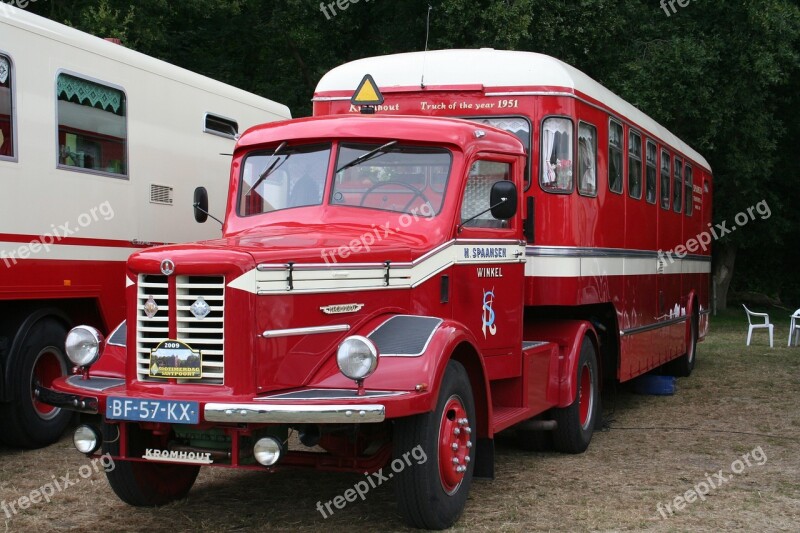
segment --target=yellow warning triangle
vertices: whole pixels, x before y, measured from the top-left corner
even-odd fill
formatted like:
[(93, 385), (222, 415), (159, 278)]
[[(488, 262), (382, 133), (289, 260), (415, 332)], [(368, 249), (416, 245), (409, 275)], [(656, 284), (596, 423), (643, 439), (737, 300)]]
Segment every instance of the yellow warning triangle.
[(380, 105), (384, 103), (384, 98), (371, 75), (366, 74), (359, 84), (351, 100), (351, 104), (356, 105)]

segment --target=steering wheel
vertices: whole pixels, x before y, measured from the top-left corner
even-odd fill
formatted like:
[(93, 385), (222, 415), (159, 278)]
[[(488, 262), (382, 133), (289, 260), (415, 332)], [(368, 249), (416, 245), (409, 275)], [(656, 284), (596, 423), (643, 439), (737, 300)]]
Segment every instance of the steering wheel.
[(359, 206), (364, 206), (367, 196), (373, 193), (377, 189), (381, 187), (398, 185), (406, 188), (412, 191), (413, 195), (408, 203), (399, 211), (406, 212), (408, 207), (412, 204), (417, 197), (423, 200), (423, 202), (432, 205), (429, 200), (422, 191), (407, 183), (401, 182), (384, 181), (377, 183), (369, 188), (363, 195)]

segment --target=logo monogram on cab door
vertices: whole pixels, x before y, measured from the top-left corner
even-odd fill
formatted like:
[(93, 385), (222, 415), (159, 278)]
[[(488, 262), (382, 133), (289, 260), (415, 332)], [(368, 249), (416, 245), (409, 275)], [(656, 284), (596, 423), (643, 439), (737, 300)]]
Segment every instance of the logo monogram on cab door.
[(493, 289), (488, 291), (483, 291), (482, 325), (482, 331), (485, 338), (487, 337), (487, 329), (489, 334), (493, 336), (496, 334), (496, 327), (495, 322), (496, 316), (493, 308), (494, 294)]

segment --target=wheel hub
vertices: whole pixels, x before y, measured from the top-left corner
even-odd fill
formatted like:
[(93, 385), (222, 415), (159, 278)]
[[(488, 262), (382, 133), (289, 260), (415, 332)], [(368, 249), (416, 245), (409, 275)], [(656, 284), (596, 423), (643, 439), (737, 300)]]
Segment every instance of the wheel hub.
[(470, 451), (472, 446), (471, 437), (472, 429), (465, 409), (461, 400), (458, 396), (452, 396), (447, 402), (443, 411), (440, 424), (439, 439), (439, 467), (442, 486), (447, 494), (452, 494), (456, 492), (464, 478), (471, 461)]

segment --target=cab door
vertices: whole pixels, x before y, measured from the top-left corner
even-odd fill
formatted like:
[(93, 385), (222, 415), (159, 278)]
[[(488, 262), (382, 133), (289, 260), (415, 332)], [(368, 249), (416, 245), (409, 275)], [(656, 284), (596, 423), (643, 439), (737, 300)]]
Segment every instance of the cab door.
[(497, 181), (512, 180), (516, 183), (519, 197), (523, 162), (517, 158), (483, 155), (474, 159), (462, 190), (460, 211), (455, 230), (456, 256), (452, 283), (453, 317), (466, 325), (474, 335), (486, 363), (490, 379), (518, 376), (521, 370), (522, 319), (524, 295), (524, 272), (525, 246), (522, 240), (522, 228), (518, 197), (516, 214), (510, 220), (498, 220), (491, 215), (490, 190)]

